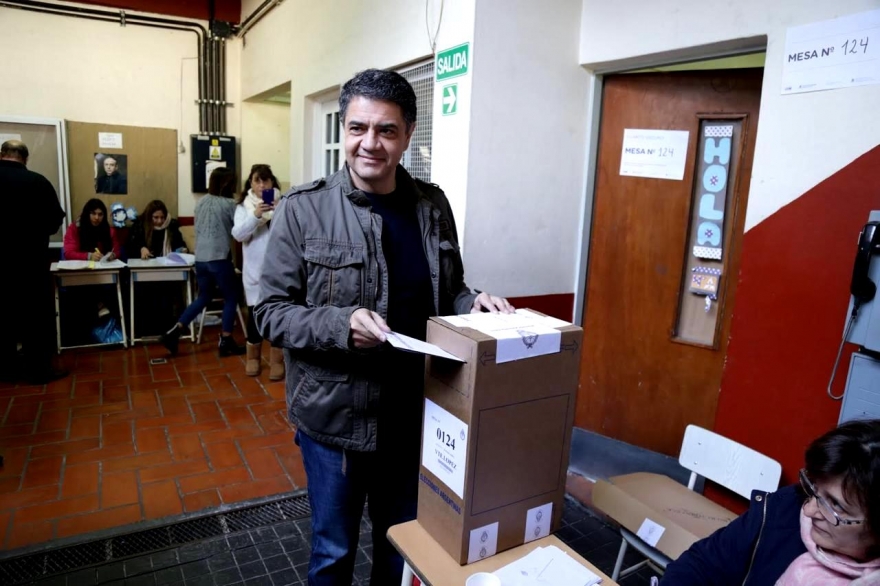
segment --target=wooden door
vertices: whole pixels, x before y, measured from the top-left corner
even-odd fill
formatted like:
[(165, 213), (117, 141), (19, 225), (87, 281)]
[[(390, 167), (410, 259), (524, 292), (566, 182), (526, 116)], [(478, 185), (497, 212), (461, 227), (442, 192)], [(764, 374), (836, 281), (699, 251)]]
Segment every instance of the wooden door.
[[(685, 427), (692, 423), (711, 429), (713, 425), (732, 316), (759, 107), (762, 69), (621, 75), (605, 78), (597, 173), (584, 310), (584, 339), (576, 425), (598, 433), (669, 455), (678, 455)], [(705, 125), (728, 122), (735, 128), (730, 149), (721, 259), (709, 263), (722, 271), (714, 305), (710, 303), (706, 319), (699, 315), (704, 299), (687, 289), (693, 268), (700, 209), (701, 168), (701, 136), (710, 134)], [(689, 132), (683, 180), (621, 176), (621, 159), (625, 129), (685, 130)], [(696, 341), (681, 333), (689, 328), (701, 329), (706, 340)]]

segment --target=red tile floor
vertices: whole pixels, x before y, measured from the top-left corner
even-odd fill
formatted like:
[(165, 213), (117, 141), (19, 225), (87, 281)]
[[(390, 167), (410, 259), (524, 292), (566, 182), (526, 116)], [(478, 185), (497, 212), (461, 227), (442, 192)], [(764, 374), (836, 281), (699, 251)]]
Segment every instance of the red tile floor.
[(182, 341), (179, 355), (160, 365), (150, 365), (150, 359), (167, 355), (158, 344), (100, 351), (65, 351), (59, 360), (72, 374), (68, 378), (42, 386), (0, 386), (0, 452), (6, 460), (0, 471), (0, 549), (7, 550), (64, 537), (291, 491), (306, 484), (301, 458), (285, 413), (284, 382), (268, 382), (268, 364), (259, 378), (245, 377), (243, 357), (218, 358), (216, 344), (205, 341), (198, 346)]

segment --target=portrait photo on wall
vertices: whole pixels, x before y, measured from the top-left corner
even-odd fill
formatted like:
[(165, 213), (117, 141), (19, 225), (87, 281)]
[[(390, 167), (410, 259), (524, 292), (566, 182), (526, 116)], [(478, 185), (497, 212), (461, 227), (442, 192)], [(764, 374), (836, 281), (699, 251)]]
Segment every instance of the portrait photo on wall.
[(95, 153), (94, 160), (95, 193), (100, 194), (127, 194), (127, 155), (121, 154), (113, 154)]

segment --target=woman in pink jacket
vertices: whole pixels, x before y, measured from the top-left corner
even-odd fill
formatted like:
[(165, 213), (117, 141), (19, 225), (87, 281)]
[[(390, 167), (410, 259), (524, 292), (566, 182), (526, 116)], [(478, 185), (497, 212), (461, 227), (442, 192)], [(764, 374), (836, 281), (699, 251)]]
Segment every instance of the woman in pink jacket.
[(64, 238), (64, 259), (69, 260), (90, 260), (99, 261), (106, 255), (111, 252), (117, 257), (121, 257), (123, 244), (125, 240), (124, 230), (117, 230), (109, 224), (106, 206), (101, 200), (93, 198), (86, 203), (79, 218), (69, 226)]

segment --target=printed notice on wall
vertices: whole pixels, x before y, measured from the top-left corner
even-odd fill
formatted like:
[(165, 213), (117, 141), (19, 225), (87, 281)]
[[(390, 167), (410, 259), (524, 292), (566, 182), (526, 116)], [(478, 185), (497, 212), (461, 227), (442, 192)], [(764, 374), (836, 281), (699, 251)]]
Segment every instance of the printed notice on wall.
[(782, 81), (782, 94), (790, 94), (835, 89), (880, 83), (880, 10), (873, 10), (815, 23), (789, 28), (786, 35)]
[(453, 491), (459, 498), (463, 498), (467, 450), (468, 426), (463, 422), (430, 400), (425, 399), (422, 451), (422, 465)]
[(106, 148), (119, 149), (123, 148), (123, 137), (122, 133), (105, 133), (101, 132), (98, 133), (99, 141), (99, 148)]
[(675, 180), (683, 180), (687, 157), (689, 131), (638, 129), (625, 129), (623, 143), (620, 171), (620, 175)]
[(21, 134), (5, 133), (0, 133), (0, 144), (1, 144), (7, 141), (14, 140), (21, 141), (22, 139)]

